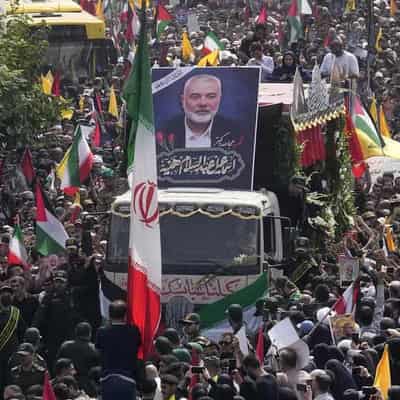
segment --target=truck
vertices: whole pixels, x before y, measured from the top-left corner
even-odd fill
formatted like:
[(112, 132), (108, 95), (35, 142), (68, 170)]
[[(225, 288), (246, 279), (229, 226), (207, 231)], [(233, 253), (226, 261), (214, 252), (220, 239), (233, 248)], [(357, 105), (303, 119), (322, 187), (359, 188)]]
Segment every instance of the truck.
[(107, 61), (105, 55), (106, 49), (105, 22), (83, 10), (80, 5), (72, 0), (39, 0), (35, 1), (27, 0), (14, 1), (5, 1), (7, 18), (13, 18), (19, 15), (26, 16), (33, 30), (43, 26), (49, 27), (47, 37), (49, 44), (45, 58), (44, 63), (53, 66), (61, 73), (62, 77), (76, 82), (80, 76), (92, 76), (96, 73), (95, 69), (104, 70), (107, 66)]
[[(284, 257), (284, 234), (287, 218), (281, 217), (278, 200), (274, 193), (266, 190), (256, 191), (237, 191), (214, 188), (170, 188), (158, 190), (162, 262), (162, 289), (161, 300), (165, 311), (172, 307), (175, 311), (173, 320), (178, 321), (184, 313), (199, 309), (203, 305), (217, 301), (253, 283), (265, 270), (266, 266), (272, 266), (281, 263)], [(115, 199), (112, 205), (104, 273), (104, 278), (110, 283), (125, 291), (127, 284), (127, 275), (131, 192), (129, 191)]]

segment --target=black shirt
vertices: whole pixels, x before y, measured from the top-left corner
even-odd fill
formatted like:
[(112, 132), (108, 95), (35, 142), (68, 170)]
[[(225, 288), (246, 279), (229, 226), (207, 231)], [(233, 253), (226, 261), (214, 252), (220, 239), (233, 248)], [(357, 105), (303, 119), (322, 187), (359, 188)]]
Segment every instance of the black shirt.
[(31, 326), (33, 321), (34, 316), (39, 305), (39, 301), (38, 301), (37, 297), (33, 296), (34, 295), (27, 294), (25, 298), (21, 301), (18, 300), (14, 298), (13, 305), (19, 309), (21, 314), (21, 316), (27, 326)]
[(103, 376), (113, 373), (118, 373), (136, 379), (137, 371), (137, 357), (139, 348), (141, 344), (141, 338), (139, 330), (136, 326), (123, 325), (117, 324), (100, 328), (97, 333), (96, 346), (100, 351), (101, 355), (101, 361)]

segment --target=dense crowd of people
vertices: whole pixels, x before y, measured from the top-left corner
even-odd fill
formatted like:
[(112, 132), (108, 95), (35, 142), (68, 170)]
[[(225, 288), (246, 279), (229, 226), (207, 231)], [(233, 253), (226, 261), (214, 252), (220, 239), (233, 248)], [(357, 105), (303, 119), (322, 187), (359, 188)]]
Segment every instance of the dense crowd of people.
[[(37, 181), (45, 190), (56, 216), (63, 224), (69, 236), (65, 252), (42, 257), (35, 249), (35, 194), (20, 169), (23, 148), (2, 152), (1, 172), (0, 253), (0, 394), (4, 400), (42, 399), (45, 379), (48, 373), (57, 400), (89, 399), (200, 400), (359, 400), (398, 400), (400, 392), (400, 298), (400, 178), (388, 172), (373, 182), (368, 179), (357, 181), (355, 188), (357, 212), (353, 229), (330, 254), (304, 254), (308, 250), (300, 241), (288, 275), (305, 259), (310, 265), (302, 279), (294, 283), (286, 275), (273, 282), (267, 296), (256, 303), (257, 327), (248, 328), (240, 305), (229, 305), (227, 312), (231, 328), (216, 341), (202, 335), (202, 320), (193, 312), (181, 321), (181, 330), (165, 327), (154, 340), (154, 352), (144, 360), (137, 358), (141, 340), (138, 328), (126, 325), (126, 304), (122, 299), (109, 304), (109, 322), (102, 319), (99, 300), (99, 281), (107, 245), (107, 213), (114, 198), (127, 190), (127, 183), (120, 173), (123, 169), (123, 121), (106, 111), (111, 84), (119, 95), (135, 54), (121, 52), (109, 75), (92, 81), (84, 76), (77, 85), (69, 83), (62, 87), (64, 97), (73, 101), (74, 113), (72, 120), (65, 119), (44, 135), (38, 147), (31, 151)], [(185, 24), (178, 23), (178, 12), (183, 8), (198, 19), (199, 31), (187, 32), (195, 53), (192, 65), (199, 60), (207, 31), (211, 30), (225, 46), (219, 56), (221, 66), (244, 65), (261, 66), (263, 82), (292, 82), (297, 66), (305, 82), (309, 81), (314, 63), (320, 63), (323, 77), (331, 76), (333, 55), (339, 64), (341, 79), (357, 79), (357, 89), (365, 101), (370, 101), (372, 91), (383, 107), (394, 138), (397, 134), (400, 115), (398, 106), (399, 90), (397, 14), (391, 17), (389, 3), (375, 0), (373, 10), (377, 23), (383, 30), (379, 51), (374, 50), (369, 64), (367, 5), (364, 1), (357, 2), (355, 10), (346, 11), (341, 1), (311, 3), (314, 15), (304, 16), (303, 38), (289, 45), (285, 37), (288, 3), (271, 1), (266, 4), (268, 19), (263, 25), (254, 22), (263, 4), (224, 1), (166, 5), (174, 19), (160, 38), (152, 44), (152, 66), (183, 66), (181, 36)], [(79, 200), (62, 193), (53, 172), (72, 141), (75, 124), (89, 125), (94, 107), (100, 115), (101, 141), (91, 148), (95, 155), (90, 179), (79, 189)], [(352, 323), (337, 336), (332, 333), (331, 317), (345, 287), (339, 281), (338, 254), (358, 259), (360, 271), (354, 283), (360, 290)], [(299, 368), (299, 354), (292, 348), (275, 349), (268, 335), (270, 329), (287, 316), (310, 351), (308, 362)], [(13, 227), (18, 223), (22, 230), (29, 255), (30, 268), (9, 264), (7, 258)], [(391, 388), (387, 394), (373, 387), (377, 366), (387, 344), (391, 370)], [(247, 330), (248, 354), (243, 354), (237, 332)]]

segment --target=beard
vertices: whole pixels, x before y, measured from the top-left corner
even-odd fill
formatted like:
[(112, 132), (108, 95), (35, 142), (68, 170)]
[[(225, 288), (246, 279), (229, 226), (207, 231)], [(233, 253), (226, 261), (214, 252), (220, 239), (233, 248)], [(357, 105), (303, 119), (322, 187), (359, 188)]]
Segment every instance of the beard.
[(185, 115), (187, 119), (194, 122), (195, 123), (201, 124), (208, 123), (215, 117), (216, 113), (217, 112), (207, 111), (200, 111), (194, 112), (188, 111), (185, 107), (184, 112), (185, 110)]

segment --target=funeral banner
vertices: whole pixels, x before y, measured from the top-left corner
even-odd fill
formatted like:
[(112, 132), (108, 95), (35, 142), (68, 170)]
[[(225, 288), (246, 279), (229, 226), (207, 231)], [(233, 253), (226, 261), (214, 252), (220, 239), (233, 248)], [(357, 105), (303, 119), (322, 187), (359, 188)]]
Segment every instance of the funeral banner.
[(251, 67), (226, 67), (208, 68), (184, 67), (179, 69), (165, 68), (153, 68), (153, 93), (159, 185), (162, 188), (174, 186), (213, 187), (231, 189), (252, 190), (253, 180), (259, 75), (259, 68)]

